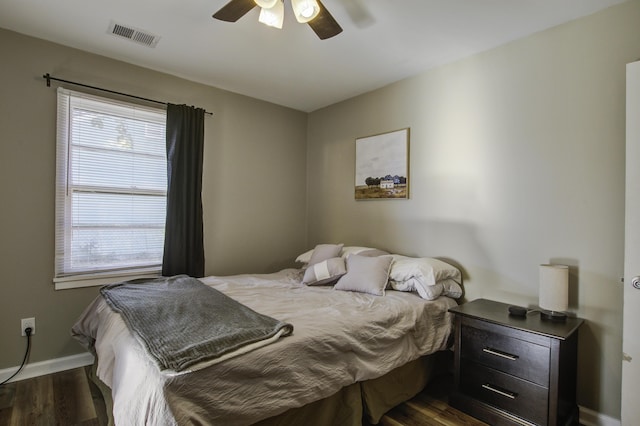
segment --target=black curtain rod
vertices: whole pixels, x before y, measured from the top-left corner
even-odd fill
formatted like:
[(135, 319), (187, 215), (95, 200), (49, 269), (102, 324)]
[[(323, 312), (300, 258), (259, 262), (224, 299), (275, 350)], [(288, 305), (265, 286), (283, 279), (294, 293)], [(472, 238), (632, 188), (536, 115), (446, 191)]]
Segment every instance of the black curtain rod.
[[(43, 77), (46, 81), (47, 87), (50, 87), (51, 83), (51, 80), (62, 82), (74, 85), (88, 88), (96, 90), (110, 93), (124, 96), (141, 100), (148, 102), (164, 105), (166, 106), (168, 103), (138, 96), (125, 93), (102, 88), (98, 87), (75, 82), (54, 77), (53, 77), (48, 73), (43, 75)], [(205, 110), (205, 114), (210, 115), (214, 114)]]

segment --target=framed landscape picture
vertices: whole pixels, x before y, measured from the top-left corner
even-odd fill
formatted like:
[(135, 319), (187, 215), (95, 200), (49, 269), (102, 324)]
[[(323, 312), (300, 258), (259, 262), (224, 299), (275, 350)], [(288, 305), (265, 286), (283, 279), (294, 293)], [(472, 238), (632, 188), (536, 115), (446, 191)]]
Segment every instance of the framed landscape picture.
[(409, 128), (398, 130), (376, 135), (358, 138), (356, 140), (355, 195), (355, 200), (386, 199), (409, 199)]

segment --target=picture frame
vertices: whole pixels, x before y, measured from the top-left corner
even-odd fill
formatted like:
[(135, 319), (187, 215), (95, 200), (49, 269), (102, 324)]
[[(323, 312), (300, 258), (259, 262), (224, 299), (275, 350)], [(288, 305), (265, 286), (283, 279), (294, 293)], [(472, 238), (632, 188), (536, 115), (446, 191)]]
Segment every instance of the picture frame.
[(356, 200), (409, 199), (409, 153), (410, 127), (397, 130), (370, 136), (356, 138), (355, 143), (355, 188), (354, 195)]

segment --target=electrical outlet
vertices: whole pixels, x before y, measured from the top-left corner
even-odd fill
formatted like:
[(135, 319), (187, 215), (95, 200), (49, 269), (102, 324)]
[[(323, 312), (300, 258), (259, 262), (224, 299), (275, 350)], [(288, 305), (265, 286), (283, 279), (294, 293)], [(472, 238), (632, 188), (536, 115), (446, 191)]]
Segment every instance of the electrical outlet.
[(26, 336), (25, 329), (30, 327), (32, 330), (30, 335), (34, 335), (36, 331), (35, 324), (35, 318), (24, 318), (26, 319), (21, 319), (21, 334), (22, 336)]

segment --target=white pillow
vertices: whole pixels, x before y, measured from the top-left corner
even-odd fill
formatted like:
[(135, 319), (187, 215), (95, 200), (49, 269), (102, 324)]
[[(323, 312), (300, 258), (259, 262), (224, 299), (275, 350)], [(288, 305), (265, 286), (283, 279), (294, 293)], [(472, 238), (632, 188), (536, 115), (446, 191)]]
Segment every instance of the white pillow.
[(452, 279), (446, 279), (438, 282), (434, 285), (426, 286), (421, 284), (419, 280), (412, 278), (403, 282), (389, 281), (391, 288), (398, 291), (415, 292), (422, 298), (428, 300), (434, 300), (443, 295), (456, 299), (462, 297), (462, 289), (456, 281)]
[(368, 257), (356, 255), (350, 255), (346, 260), (346, 267), (347, 273), (340, 278), (333, 289), (367, 293), (375, 295), (384, 296), (389, 274), (391, 263), (393, 259), (391, 256)]
[(416, 258), (393, 254), (394, 263), (392, 264), (389, 278), (393, 281), (398, 282), (403, 282), (413, 278), (419, 281), (424, 286), (434, 285), (439, 281), (451, 278), (461, 283), (461, 274), (460, 270), (449, 264), (434, 258)]
[(354, 254), (360, 255), (362, 256), (373, 257), (385, 255), (389, 255), (389, 253), (385, 251), (374, 248), (367, 247), (351, 246), (347, 246), (342, 249), (341, 253), (341, 257), (346, 259), (349, 255)]
[(336, 257), (315, 264), (308, 267), (305, 271), (302, 282), (307, 285), (325, 285), (332, 284), (346, 273), (345, 262), (341, 257)]
[(319, 244), (315, 246), (315, 248), (307, 251), (301, 254), (296, 258), (296, 262), (302, 263), (309, 264), (317, 263), (334, 257), (339, 257), (343, 247), (343, 244)]
[(456, 299), (460, 298), (463, 294), (463, 290), (460, 284), (453, 279), (446, 279), (441, 281), (443, 288), (443, 295)]
[(309, 263), (309, 261), (313, 253), (314, 249), (311, 249), (301, 254), (297, 257), (295, 261), (299, 263)]

